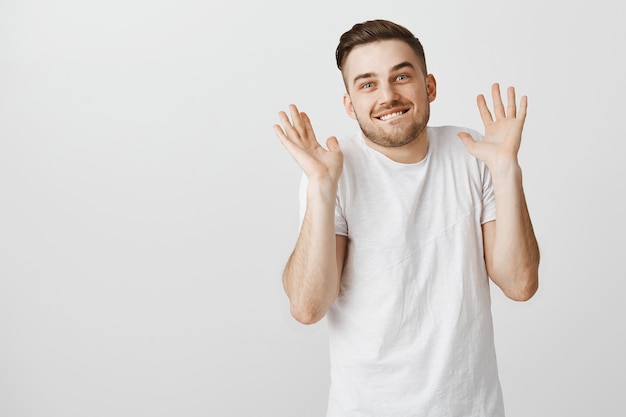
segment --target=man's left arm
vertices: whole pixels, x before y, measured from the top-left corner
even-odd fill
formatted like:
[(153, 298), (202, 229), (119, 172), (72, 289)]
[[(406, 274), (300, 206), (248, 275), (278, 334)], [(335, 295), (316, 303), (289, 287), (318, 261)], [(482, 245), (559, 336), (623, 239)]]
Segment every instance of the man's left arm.
[(515, 98), (515, 91), (513, 87), (507, 88), (507, 108), (503, 104), (498, 83), (492, 86), (492, 94), (494, 106), (494, 117), (489, 110), (483, 95), (478, 96), (478, 106), (485, 128), (485, 134), (482, 141), (477, 142), (467, 133), (462, 132), (458, 135), (471, 154), (486, 164), (490, 171), (492, 179), (496, 206), (496, 220), (483, 224), (483, 235), (486, 267), (490, 277), (502, 290), (506, 296), (514, 300), (525, 301), (531, 298), (537, 290), (538, 286), (539, 249), (533, 229), (524, 194), (521, 169), (517, 158), (524, 121), (526, 116), (527, 98), (522, 96), (518, 110)]

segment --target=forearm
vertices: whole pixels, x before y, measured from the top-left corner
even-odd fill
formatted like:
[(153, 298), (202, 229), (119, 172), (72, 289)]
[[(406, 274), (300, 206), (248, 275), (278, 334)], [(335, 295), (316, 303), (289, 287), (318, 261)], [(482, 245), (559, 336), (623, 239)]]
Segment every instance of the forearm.
[(527, 206), (523, 189), (521, 168), (516, 160), (504, 162), (490, 169), (492, 176), (496, 206), (496, 222), (491, 265), (488, 265), (491, 278), (499, 285), (508, 297), (518, 300), (527, 300), (537, 291), (538, 281), (539, 250)]
[(283, 279), (284, 288), (290, 300), (292, 314), (298, 321), (308, 324), (316, 322), (321, 319), (337, 296), (339, 290), (340, 272), (338, 267), (334, 221), (334, 213), (336, 194), (336, 185), (324, 184), (318, 181), (310, 181), (307, 190), (307, 206), (300, 232), (295, 248), (284, 270)]

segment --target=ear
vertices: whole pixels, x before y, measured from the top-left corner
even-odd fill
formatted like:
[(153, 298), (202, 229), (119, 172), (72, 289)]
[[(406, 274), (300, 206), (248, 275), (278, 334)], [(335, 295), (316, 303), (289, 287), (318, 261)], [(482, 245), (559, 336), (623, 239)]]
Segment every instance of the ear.
[(350, 95), (346, 92), (343, 97), (343, 102), (345, 110), (349, 117), (356, 120), (356, 114), (355, 114), (352, 102)]
[(436, 80), (435, 78), (432, 74), (428, 74), (426, 78), (426, 84), (428, 96), (429, 103), (434, 101), (436, 97)]

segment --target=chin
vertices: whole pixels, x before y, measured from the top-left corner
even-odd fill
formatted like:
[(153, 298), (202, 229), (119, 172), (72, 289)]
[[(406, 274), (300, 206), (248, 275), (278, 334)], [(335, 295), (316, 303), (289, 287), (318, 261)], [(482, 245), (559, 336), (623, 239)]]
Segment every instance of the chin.
[(365, 129), (361, 125), (361, 129), (365, 137), (367, 137), (372, 142), (380, 146), (389, 147), (400, 147), (408, 145), (414, 142), (419, 136), (424, 129), (425, 125), (421, 126), (421, 125), (414, 124), (399, 131), (397, 129), (393, 132), (388, 132), (381, 129)]
[[(357, 121), (365, 137), (375, 144), (385, 147), (392, 147), (397, 148), (409, 145), (419, 138), (426, 127), (429, 119), (430, 110), (428, 104), (425, 109), (419, 114), (415, 115), (413, 119), (406, 121), (397, 120), (397, 125), (393, 122), (386, 126), (380, 126), (380, 120), (371, 121), (369, 119), (367, 123), (363, 123), (357, 116)], [(401, 118), (409, 117), (409, 115), (405, 114)]]

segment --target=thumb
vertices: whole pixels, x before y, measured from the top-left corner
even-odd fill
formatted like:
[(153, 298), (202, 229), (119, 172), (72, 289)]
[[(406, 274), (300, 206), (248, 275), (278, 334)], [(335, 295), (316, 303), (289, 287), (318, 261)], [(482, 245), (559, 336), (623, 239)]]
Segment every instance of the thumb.
[(326, 142), (326, 145), (329, 151), (335, 152), (339, 152), (340, 150), (337, 138), (334, 136), (332, 136), (328, 138)]
[(458, 132), (457, 135), (468, 150), (469, 151), (471, 152), (471, 150), (477, 142), (474, 139), (469, 133), (465, 132)]

